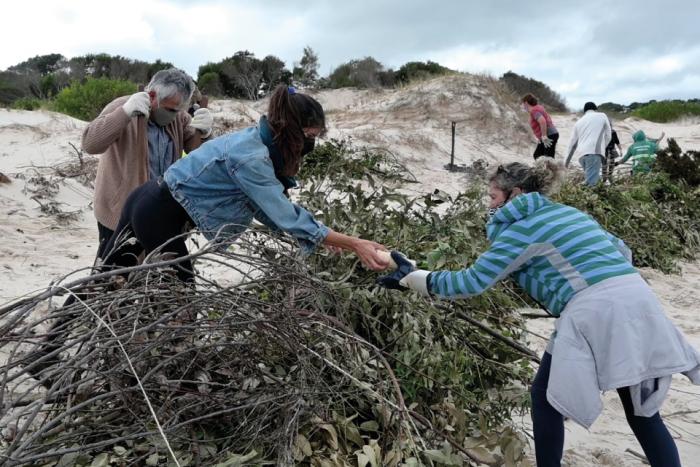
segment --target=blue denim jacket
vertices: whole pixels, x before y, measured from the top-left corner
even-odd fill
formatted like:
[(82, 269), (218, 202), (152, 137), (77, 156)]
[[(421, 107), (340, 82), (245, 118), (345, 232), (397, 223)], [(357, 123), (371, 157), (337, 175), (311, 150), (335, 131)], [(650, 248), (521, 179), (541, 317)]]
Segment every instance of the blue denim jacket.
[(171, 166), (165, 173), (164, 178), (174, 198), (180, 203), (207, 238), (211, 240), (217, 237), (228, 241), (244, 232), (255, 218), (274, 230), (282, 230), (294, 236), (300, 243), (305, 254), (310, 254), (326, 237), (330, 230), (314, 218), (313, 215), (284, 196), (284, 188), (276, 176), (268, 149), (262, 141), (258, 127), (252, 127), (221, 136), (207, 142)]

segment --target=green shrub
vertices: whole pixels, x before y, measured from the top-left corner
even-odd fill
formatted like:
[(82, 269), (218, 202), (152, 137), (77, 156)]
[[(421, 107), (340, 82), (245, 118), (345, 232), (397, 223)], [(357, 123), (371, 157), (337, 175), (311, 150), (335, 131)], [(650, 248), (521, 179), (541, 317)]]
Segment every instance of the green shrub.
[(540, 104), (544, 105), (548, 110), (552, 111), (567, 112), (567, 107), (565, 101), (561, 96), (547, 85), (541, 81), (518, 74), (511, 71), (507, 71), (498, 79), (519, 98), (527, 93), (531, 93), (536, 96)]
[(18, 99), (12, 103), (12, 108), (20, 110), (25, 110), (32, 111), (38, 109), (42, 106), (43, 101), (37, 98), (28, 97), (24, 97)]
[(647, 104), (633, 111), (632, 115), (639, 118), (655, 122), (664, 123), (674, 121), (686, 116), (700, 116), (700, 104), (694, 102), (672, 101), (662, 101)]
[[(351, 60), (336, 67), (330, 74), (328, 78), (328, 86), (334, 89), (346, 87), (369, 88), (380, 88), (387, 79), (386, 75), (387, 71), (381, 63), (372, 57), (365, 57), (365, 58)], [(393, 81), (392, 77), (389, 81)]]
[(118, 97), (134, 93), (137, 89), (135, 84), (128, 81), (120, 80), (113, 80), (105, 78), (99, 78), (97, 79), (89, 79), (83, 83), (74, 82), (69, 87), (64, 89), (57, 95), (53, 106), (56, 111), (64, 113), (79, 119), (89, 121), (97, 117), (104, 107), (113, 100)]
[(672, 180), (686, 182), (690, 188), (695, 188), (700, 186), (700, 151), (688, 151), (683, 154), (680, 147), (673, 138), (669, 138), (667, 148), (657, 152), (656, 168), (668, 174)]
[(675, 271), (678, 258), (694, 259), (700, 247), (700, 190), (691, 190), (683, 180), (673, 181), (667, 173), (653, 172), (649, 174), (623, 178), (614, 185), (609, 186), (601, 184), (592, 189), (579, 184), (567, 184), (555, 198), (558, 201), (577, 208), (588, 213), (607, 230), (623, 240), (632, 249), (635, 266), (650, 267), (667, 272)]
[(220, 97), (224, 95), (223, 89), (219, 74), (213, 71), (202, 74), (199, 78), (197, 84), (198, 84), (198, 88), (203, 94), (211, 96)]
[[(328, 309), (344, 322), (353, 323), (356, 332), (387, 352), (391, 359), (408, 404), (417, 403), (417, 411), (432, 419), (431, 407), (442, 404), (448, 397), (458, 409), (470, 414), (455, 429), (464, 434), (478, 425), (480, 420), (491, 429), (508, 420), (512, 411), (526, 403), (526, 392), (506, 395), (505, 388), (528, 381), (531, 374), (527, 360), (502, 343), (487, 336), (456, 316), (410, 294), (403, 294), (377, 288), (374, 284), (377, 274), (354, 266), (355, 256), (313, 255), (309, 259), (312, 268), (324, 277), (344, 279), (335, 286), (336, 296), (328, 298)], [(350, 149), (344, 142), (332, 141), (317, 148), (305, 158), (299, 177), (304, 184), (297, 200), (332, 229), (375, 240), (390, 247), (397, 248), (419, 261), (419, 267), (457, 269), (473, 262), (488, 246), (485, 234), (484, 191), (481, 185), (454, 197), (439, 191), (416, 197), (403, 194), (397, 190), (401, 184), (415, 180), (408, 169), (387, 153)], [(519, 316), (511, 311), (523, 304), (522, 297), (507, 282), (477, 297), (452, 302), (451, 310), (477, 317), (503, 334), (517, 340), (521, 334)]]
[(405, 84), (415, 80), (424, 79), (447, 74), (453, 72), (448, 68), (443, 66), (435, 62), (428, 61), (426, 62), (408, 62), (400, 67), (396, 72), (396, 81)]

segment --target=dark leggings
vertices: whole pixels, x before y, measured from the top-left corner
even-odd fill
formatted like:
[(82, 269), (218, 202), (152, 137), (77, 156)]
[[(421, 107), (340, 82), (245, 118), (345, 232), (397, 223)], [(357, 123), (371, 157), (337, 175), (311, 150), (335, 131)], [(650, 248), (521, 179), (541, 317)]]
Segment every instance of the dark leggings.
[(557, 142), (559, 138), (559, 133), (555, 133), (547, 136), (551, 139), (551, 144), (549, 148), (546, 148), (542, 142), (538, 143), (533, 154), (533, 158), (536, 160), (542, 156), (550, 157), (554, 158), (555, 156)]
[(98, 234), (99, 244), (97, 254), (97, 258), (102, 259), (107, 245), (114, 233), (114, 231), (102, 224), (98, 220)]
[[(561, 459), (563, 454), (564, 436), (564, 417), (550, 405), (546, 398), (551, 362), (551, 355), (545, 352), (531, 388), (533, 429), (535, 441), (535, 452), (538, 467), (560, 466)], [(623, 405), (627, 420), (652, 467), (662, 466), (669, 467), (681, 466), (678, 452), (674, 441), (664, 424), (658, 412), (651, 417), (645, 417), (635, 416), (630, 394), (629, 387), (624, 387), (617, 390)]]
[[(135, 266), (141, 253), (149, 253), (167, 242), (161, 251), (172, 253), (178, 258), (188, 254), (184, 238), (171, 239), (182, 234), (187, 223), (190, 219), (186, 212), (172, 196), (166, 184), (150, 181), (136, 189), (127, 199), (118, 226), (107, 242), (102, 240), (110, 232), (108, 228), (98, 223), (100, 242), (98, 257), (106, 256), (101, 269), (105, 270), (115, 267)], [(54, 365), (58, 362), (58, 358), (45, 358), (51, 353), (59, 349), (64, 343), (64, 332), (62, 328), (69, 327), (72, 317), (61, 317), (51, 327), (45, 342), (35, 351), (29, 354), (24, 360), (28, 363), (35, 362), (41, 358), (45, 360), (31, 366), (29, 372), (38, 377), (40, 372), (46, 368)], [(185, 260), (176, 265), (178, 279), (185, 281), (192, 281), (193, 277), (191, 261)], [(65, 308), (85, 296), (70, 294), (64, 303)], [(125, 238), (134, 238), (138, 240), (133, 244), (123, 244)], [(48, 380), (43, 384), (50, 385), (52, 381)]]
[[(143, 253), (148, 254), (160, 247), (163, 253), (171, 253), (178, 257), (188, 256), (184, 237), (173, 239), (183, 233), (187, 223), (191, 221), (189, 216), (179, 203), (173, 198), (166, 183), (153, 180), (142, 185), (131, 193), (125, 203), (118, 226), (104, 249), (105, 260), (102, 268), (119, 267), (128, 267), (137, 265), (139, 256)], [(183, 281), (193, 281), (192, 264), (190, 260), (184, 260), (176, 265), (177, 277)], [(132, 238), (137, 240), (133, 243), (123, 241)]]

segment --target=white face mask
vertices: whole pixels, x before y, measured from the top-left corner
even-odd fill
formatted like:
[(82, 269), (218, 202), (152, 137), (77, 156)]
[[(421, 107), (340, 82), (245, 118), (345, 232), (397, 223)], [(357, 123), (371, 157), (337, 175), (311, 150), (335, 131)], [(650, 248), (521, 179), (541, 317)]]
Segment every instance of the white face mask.
[(489, 219), (494, 216), (498, 209), (499, 209), (505, 205), (505, 201), (497, 206), (492, 208), (488, 208), (487, 212), (488, 216)]
[(525, 112), (529, 112), (528, 106), (524, 103), (522, 105), (522, 110)]
[(504, 201), (494, 207), (489, 207), (487, 210), (489, 220), (497, 211), (499, 209), (505, 205), (510, 199), (512, 195), (512, 191), (507, 194), (507, 195)]

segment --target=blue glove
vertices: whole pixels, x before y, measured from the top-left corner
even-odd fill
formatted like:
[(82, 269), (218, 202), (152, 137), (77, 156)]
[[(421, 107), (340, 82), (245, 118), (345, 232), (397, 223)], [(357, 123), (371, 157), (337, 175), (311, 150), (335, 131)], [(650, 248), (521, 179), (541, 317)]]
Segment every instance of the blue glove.
[(392, 259), (397, 265), (397, 269), (390, 274), (377, 278), (376, 283), (379, 285), (388, 289), (402, 290), (404, 291), (409, 289), (399, 283), (402, 279), (412, 272), (416, 270), (416, 267), (401, 253), (397, 251), (391, 251), (390, 255)]

